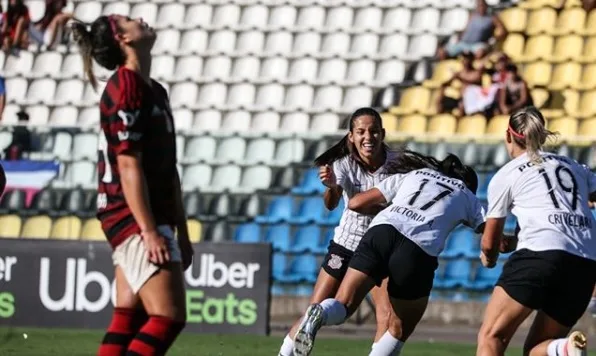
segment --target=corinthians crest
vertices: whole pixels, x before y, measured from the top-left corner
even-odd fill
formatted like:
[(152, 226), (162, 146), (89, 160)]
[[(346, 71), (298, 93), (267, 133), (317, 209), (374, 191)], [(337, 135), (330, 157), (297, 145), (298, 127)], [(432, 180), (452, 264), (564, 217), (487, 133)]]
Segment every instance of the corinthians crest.
[(342, 265), (342, 262), (343, 258), (337, 255), (333, 254), (331, 254), (328, 262), (328, 266), (333, 269), (340, 269)]

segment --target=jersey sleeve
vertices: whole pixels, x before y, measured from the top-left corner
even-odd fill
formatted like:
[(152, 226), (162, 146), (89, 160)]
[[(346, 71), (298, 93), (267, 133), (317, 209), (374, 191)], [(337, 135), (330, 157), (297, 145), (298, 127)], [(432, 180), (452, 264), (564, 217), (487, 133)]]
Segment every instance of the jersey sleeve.
[(144, 131), (143, 121), (141, 117), (141, 107), (143, 100), (143, 94), (142, 85), (136, 75), (127, 71), (123, 71), (121, 75), (120, 81), (122, 85), (120, 89), (120, 96), (115, 106), (107, 116), (106, 137), (109, 145), (111, 145), (117, 155), (127, 152), (137, 152), (141, 150), (142, 146), (142, 139)]
[(344, 158), (333, 162), (332, 168), (334, 173), (336, 177), (336, 184), (342, 187), (345, 191), (346, 187), (345, 186), (348, 175), (347, 160)]
[(385, 179), (375, 186), (374, 188), (378, 189), (385, 198), (388, 203), (394, 199), (397, 194), (398, 189), (402, 182), (404, 175), (402, 174), (395, 174)]
[(503, 179), (502, 175), (496, 174), (491, 180), (488, 187), (488, 211), (486, 215), (487, 218), (504, 218), (508, 215), (512, 202), (513, 198), (511, 193), (511, 189), (507, 181)]
[(468, 214), (468, 220), (467, 222), (469, 227), (475, 230), (473, 231), (479, 232), (480, 227), (485, 223), (486, 219), (486, 209), (482, 205), (478, 199), (474, 195), (470, 195), (470, 202)]

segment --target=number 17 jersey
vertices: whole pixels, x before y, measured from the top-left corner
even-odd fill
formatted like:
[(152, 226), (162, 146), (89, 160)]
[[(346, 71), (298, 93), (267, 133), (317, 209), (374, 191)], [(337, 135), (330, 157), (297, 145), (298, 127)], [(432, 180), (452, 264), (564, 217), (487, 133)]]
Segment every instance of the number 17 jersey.
[(567, 157), (541, 152), (543, 162), (539, 164), (532, 163), (528, 155), (524, 154), (514, 159), (501, 168), (491, 180), (488, 189), (488, 209), (487, 218), (505, 218), (510, 210), (517, 217), (520, 228), (517, 249), (528, 249), (534, 251), (561, 250), (582, 257), (596, 260), (596, 228), (594, 219), (588, 206), (589, 194), (596, 191), (596, 175), (586, 167)]

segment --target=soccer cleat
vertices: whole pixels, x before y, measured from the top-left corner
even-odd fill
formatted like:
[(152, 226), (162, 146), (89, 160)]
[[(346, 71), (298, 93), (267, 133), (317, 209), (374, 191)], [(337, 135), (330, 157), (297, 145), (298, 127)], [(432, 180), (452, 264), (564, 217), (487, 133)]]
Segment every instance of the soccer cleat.
[(314, 346), (316, 334), (322, 325), (323, 317), (323, 308), (318, 304), (311, 304), (308, 308), (296, 334), (294, 345), (294, 355), (301, 356), (309, 356)]
[(565, 346), (565, 356), (587, 356), (587, 337), (580, 331), (573, 331), (568, 337), (567, 342)]

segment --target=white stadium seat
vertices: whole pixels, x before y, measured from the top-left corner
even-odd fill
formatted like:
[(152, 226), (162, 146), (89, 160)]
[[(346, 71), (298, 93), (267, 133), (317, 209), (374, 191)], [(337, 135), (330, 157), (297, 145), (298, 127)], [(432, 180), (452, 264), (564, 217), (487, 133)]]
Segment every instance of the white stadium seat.
[(289, 113), (284, 115), (281, 119), (280, 130), (281, 132), (296, 133), (303, 132), (307, 132), (309, 128), (309, 118), (308, 114), (304, 113)]
[(21, 109), (19, 105), (11, 104), (7, 104), (4, 109), (4, 111), (2, 115), (2, 119), (0, 122), (0, 124), (5, 125), (13, 125), (17, 123), (18, 121), (17, 113), (22, 110)]
[(364, 33), (356, 35), (352, 38), (351, 44), (350, 55), (369, 55), (377, 53), (377, 51), (379, 44), (379, 35), (372, 33)]
[(362, 7), (357, 9), (352, 27), (354, 29), (362, 31), (369, 30), (373, 30), (377, 29), (382, 22), (383, 12), (381, 8), (375, 7)]
[(212, 53), (220, 54), (218, 53), (226, 54), (230, 54), (234, 52), (236, 39), (236, 32), (229, 30), (218, 30), (220, 31), (212, 32), (209, 36), (209, 41), (207, 50)]
[(151, 72), (151, 77), (155, 78), (159, 80), (168, 80), (172, 77), (174, 70), (175, 62), (175, 58), (171, 56), (167, 55), (159, 55), (161, 56), (156, 56), (152, 59)]
[(264, 29), (267, 25), (269, 10), (265, 5), (260, 4), (256, 4), (243, 8), (240, 21), (240, 25), (246, 28), (251, 28)]
[(412, 15), (410, 9), (403, 7), (395, 7), (386, 11), (383, 20), (383, 28), (394, 31), (404, 31), (408, 29), (410, 25)]
[(300, 8), (298, 14), (296, 25), (298, 27), (305, 30), (316, 29), (322, 28), (324, 26), (325, 18), (325, 8), (317, 6), (306, 6)]
[(29, 14), (31, 21), (36, 22), (40, 20), (43, 16), (45, 11), (45, 1), (43, 0), (26, 0), (25, 3), (29, 10)]
[(188, 166), (184, 169), (184, 173), (182, 177), (182, 186), (184, 191), (192, 191), (198, 189), (207, 188), (211, 182), (212, 174), (212, 169), (210, 166), (203, 164), (197, 164)]
[(395, 33), (383, 36), (380, 44), (379, 55), (385, 57), (400, 57), (406, 52), (408, 44), (408, 37), (401, 33)]
[[(243, 161), (245, 155), (246, 147), (246, 142), (243, 138), (239, 137), (232, 137), (230, 138), (226, 138), (219, 142), (216, 153), (215, 158), (216, 161), (221, 164), (230, 163), (239, 163)], [(224, 122), (226, 121), (224, 118)], [(250, 115), (249, 118), (250, 121)]]
[(334, 82), (338, 83), (343, 82), (346, 76), (348, 66), (345, 60), (340, 58), (333, 58), (322, 61), (319, 67), (319, 73), (317, 77), (322, 83)]
[(310, 55), (314, 55), (318, 53), (321, 45), (321, 36), (316, 32), (304, 32), (296, 35), (294, 39), (293, 54), (301, 56)]
[(222, 129), (233, 132), (246, 132), (249, 130), (251, 122), (251, 116), (249, 112), (245, 111), (232, 111), (225, 114), (222, 123)]
[(258, 190), (263, 190), (269, 188), (271, 184), (272, 178), (272, 171), (270, 167), (266, 166), (250, 166), (252, 167), (247, 167), (243, 170), (240, 185), (236, 187), (233, 186), (229, 188), (234, 192), (252, 192)]
[(237, 38), (236, 43), (235, 52), (240, 55), (260, 54), (264, 47), (265, 39), (265, 33), (257, 30), (251, 30), (240, 33)]
[(215, 156), (216, 151), (217, 147), (217, 141), (213, 137), (207, 136), (202, 136), (198, 137), (192, 137), (187, 140), (186, 145), (184, 159), (186, 162), (193, 163), (204, 161), (208, 162), (212, 161)]
[(241, 11), (240, 7), (234, 4), (228, 4), (224, 5), (218, 6), (214, 9), (211, 25), (217, 28), (222, 28), (228, 26), (230, 27), (238, 24), (240, 20), (240, 15)]
[(196, 113), (194, 118), (194, 122), (193, 129), (200, 131), (210, 131), (219, 130), (221, 127), (222, 119), (222, 115), (221, 111), (217, 110), (201, 110)]
[(238, 187), (241, 181), (241, 173), (242, 171), (240, 167), (235, 165), (225, 165), (223, 166), (217, 166), (214, 170), (211, 183), (209, 189), (213, 191), (217, 192)]
[(292, 50), (293, 38), (292, 33), (285, 31), (277, 31), (268, 33), (265, 44), (264, 52), (268, 55), (285, 55), (290, 54)]
[(289, 28), (293, 27), (296, 22), (298, 12), (296, 7), (288, 5), (280, 5), (282, 6), (277, 6), (270, 9), (268, 27), (273, 30), (277, 30), (285, 28)]
[(438, 10), (433, 8), (425, 8), (423, 9), (419, 9), (413, 14), (412, 21), (411, 25), (408, 32), (416, 34), (427, 32), (435, 33), (439, 27), (440, 14)]
[(20, 103), (24, 102), (27, 92), (28, 85), (26, 79), (22, 78), (10, 78), (5, 80), (6, 90), (6, 103)]
[[(251, 107), (255, 100), (256, 91), (255, 87), (251, 84), (247, 83), (240, 83), (238, 84), (234, 84), (229, 87), (227, 100), (225, 105), (229, 108), (233, 110), (238, 109), (242, 109)], [(224, 118), (224, 126), (226, 122)]]
[(305, 149), (303, 140), (298, 139), (287, 139), (278, 143), (274, 161), (275, 164), (283, 166), (293, 163), (303, 162), (303, 160)]
[[(309, 109), (312, 105), (314, 94), (314, 89), (312, 86), (305, 84), (299, 84), (301, 85), (290, 86), (286, 91), (286, 95), (284, 103), (285, 107), (292, 110), (301, 109)], [(283, 119), (282, 121), (282, 127), (283, 125)]]
[(260, 66), (260, 62), (259, 58), (255, 57), (240, 57), (236, 58), (234, 62), (231, 76), (234, 81), (241, 81), (246, 80), (253, 81), (257, 79), (259, 74)]
[(158, 31), (157, 39), (152, 49), (152, 53), (157, 55), (160, 54), (174, 54), (178, 53), (178, 49), (180, 41), (180, 33), (178, 30), (170, 29), (166, 29), (164, 30)]
[[(50, 111), (47, 105), (34, 105), (32, 106), (28, 106), (26, 109), (27, 114), (29, 115), (29, 119), (28, 124), (34, 126), (44, 126), (48, 124), (50, 113)], [(73, 125), (76, 124), (76, 116)]]
[(156, 21), (158, 10), (157, 4), (149, 2), (135, 4), (131, 10), (130, 17), (134, 19), (141, 18), (145, 22), (151, 26), (156, 26)]
[(256, 164), (258, 163), (267, 164), (273, 159), (275, 151), (275, 143), (272, 139), (266, 138), (258, 138), (250, 141), (247, 146), (245, 158), (245, 163), (250, 164)]
[(347, 30), (351, 28), (354, 15), (354, 12), (352, 8), (345, 6), (339, 7), (333, 7), (328, 9), (325, 24), (325, 29), (335, 31), (340, 30)]
[(103, 8), (102, 14), (105, 15), (113, 15), (115, 14), (125, 16), (129, 16), (131, 9), (130, 4), (126, 2), (111, 2), (106, 4)]
[(364, 86), (356, 86), (347, 88), (344, 93), (343, 102), (341, 106), (343, 111), (349, 113), (361, 107), (369, 106), (373, 99), (373, 93), (371, 88)]
[(255, 114), (252, 118), (251, 126), (251, 130), (255, 132), (277, 132), (279, 127), (281, 118), (279, 113), (271, 111), (267, 111), (265, 112), (260, 112)]
[(405, 76), (406, 67), (405, 63), (399, 60), (386, 60), (378, 64), (375, 78), (376, 86), (384, 86), (391, 83), (399, 83), (403, 81)]
[(266, 84), (261, 86), (257, 89), (256, 99), (254, 105), (262, 110), (272, 110), (278, 108), (283, 105), (285, 89), (282, 85), (275, 83), (270, 84)]
[(162, 5), (158, 12), (156, 21), (155, 28), (161, 29), (171, 27), (178, 28), (181, 24), (181, 19), (183, 19), (185, 15), (185, 8), (183, 4), (177, 3), (171, 3)]
[(208, 4), (194, 4), (186, 8), (186, 12), (183, 24), (180, 24), (185, 28), (190, 29), (198, 27), (204, 28), (210, 25), (213, 12), (212, 6)]
[(283, 57), (271, 57), (263, 60), (261, 64), (261, 71), (259, 77), (264, 80), (279, 81), (285, 78), (288, 74), (289, 65), (287, 59)]
[(310, 124), (310, 130), (314, 132), (331, 133), (336, 132), (339, 127), (340, 119), (338, 115), (333, 113), (320, 113), (322, 114), (317, 114), (312, 117)]
[(84, 77), (83, 64), (79, 54), (77, 53), (73, 53), (66, 55), (62, 63), (62, 66), (60, 71), (59, 78), (63, 79), (76, 78), (81, 79)]
[(82, 101), (85, 88), (85, 85), (83, 81), (78, 79), (71, 79), (69, 80), (64, 80), (59, 83), (57, 88), (56, 93), (54, 100), (55, 105), (78, 105)]
[(97, 107), (89, 107), (80, 110), (78, 117), (78, 125), (84, 127), (98, 127), (100, 120), (100, 113)]
[(468, 21), (469, 15), (469, 11), (465, 9), (459, 8), (454, 8), (443, 12), (439, 28), (440, 30), (439, 32), (447, 35), (456, 32), (463, 31)]
[[(184, 157), (185, 141), (185, 137), (181, 135), (177, 135), (176, 138), (176, 156), (177, 162), (181, 161)], [(177, 163), (177, 165), (179, 169), (179, 176), (183, 176), (180, 173), (181, 164)]]
[(371, 60), (365, 59), (356, 60), (349, 63), (348, 67), (347, 80), (350, 82), (361, 83), (365, 85), (369, 84), (373, 80), (375, 72), (375, 62)]
[(312, 81), (316, 78), (318, 63), (316, 59), (308, 57), (303, 58), (295, 59), (292, 63), (289, 70), (289, 80), (294, 81), (300, 82), (301, 81), (308, 82)]
[(72, 151), (73, 149), (72, 159), (75, 160), (94, 160), (97, 156), (98, 135), (91, 133), (79, 133), (74, 136), (73, 140), (73, 144)]
[(196, 102), (199, 90), (196, 84), (192, 82), (182, 82), (182, 83), (173, 84), (170, 97), (170, 103), (173, 108), (179, 108), (183, 107), (190, 108), (194, 107)]
[(86, 1), (84, 2), (79, 2), (76, 7), (73, 15), (77, 19), (83, 22), (90, 23), (94, 21), (98, 17), (101, 15), (102, 7), (101, 3), (93, 1)]
[(205, 65), (203, 69), (202, 77), (212, 79), (224, 79), (229, 77), (231, 71), (232, 61), (230, 57), (222, 56), (213, 57), (207, 58)]
[(62, 57), (61, 53), (48, 51), (38, 54), (34, 61), (32, 69), (32, 73), (30, 73), (31, 76), (37, 78), (45, 76), (49, 76), (54, 78), (59, 77), (62, 64)]
[(200, 92), (198, 98), (198, 105), (201, 107), (216, 107), (224, 105), (227, 95), (227, 88), (225, 84), (221, 83), (212, 83), (203, 85), (200, 89)]
[(33, 54), (31, 52), (21, 51), (18, 57), (12, 55), (7, 57), (4, 64), (4, 71), (5, 75), (10, 76), (19, 75), (28, 76), (31, 72), (33, 66), (34, 58)]
[(27, 92), (26, 101), (30, 104), (43, 104), (48, 105), (53, 104), (55, 92), (56, 92), (56, 84), (55, 80), (51, 79), (44, 78), (35, 80), (30, 84)]
[[(192, 128), (193, 122), (194, 117), (192, 111), (188, 109), (175, 109), (172, 113), (174, 119), (174, 123), (176, 132), (183, 132), (188, 131)], [(181, 137), (180, 135), (176, 137)], [(177, 153), (181, 154), (180, 152)]]
[(202, 54), (206, 51), (208, 42), (208, 35), (206, 31), (198, 29), (194, 29), (183, 33), (180, 41), (180, 44), (177, 55), (195, 55)]
[[(76, 107), (70, 106), (60, 106), (53, 109), (49, 117), (49, 125), (59, 126), (70, 127), (77, 125), (79, 113)], [(97, 114), (99, 117), (99, 110), (96, 109)], [(97, 147), (93, 147), (95, 153), (96, 149), (97, 151)], [(99, 122), (99, 119), (96, 121)]]
[(334, 33), (329, 33), (324, 36), (323, 41), (321, 47), (321, 53), (326, 56), (340, 55), (340, 56), (348, 53), (350, 46), (350, 37), (347, 33), (337, 32), (332, 32)]
[(181, 56), (183, 57), (178, 57), (172, 79), (175, 81), (198, 81), (201, 76), (203, 68), (203, 58), (196, 56)]

